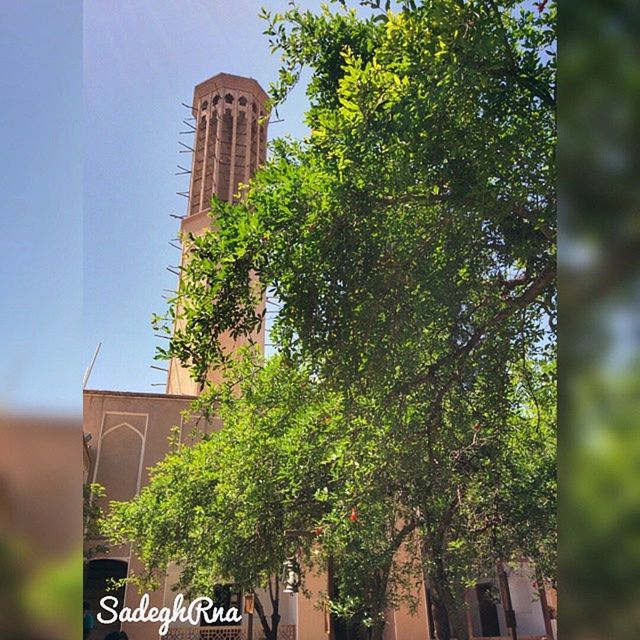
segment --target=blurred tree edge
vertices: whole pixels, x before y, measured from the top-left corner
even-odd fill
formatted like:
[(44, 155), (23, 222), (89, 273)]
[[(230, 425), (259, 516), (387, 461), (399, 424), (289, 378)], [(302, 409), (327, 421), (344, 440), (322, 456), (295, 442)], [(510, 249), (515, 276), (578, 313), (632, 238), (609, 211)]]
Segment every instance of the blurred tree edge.
[[(206, 448), (216, 446), (216, 456), (240, 464), (247, 419), (263, 425), (256, 469), (269, 465), (276, 478), (251, 475), (254, 483), (272, 483), (276, 523), (258, 501), (244, 514), (260, 544), (270, 540), (263, 559), (273, 560), (292, 550), (270, 537), (287, 527), (318, 531), (320, 556), (332, 561), (335, 589), (328, 596), (333, 612), (372, 628), (373, 638), (382, 637), (384, 608), (411, 601), (411, 586), (423, 574), (460, 640), (468, 637), (463, 590), (482, 572), (501, 562), (526, 558), (535, 562), (546, 580), (555, 580), (555, 328), (556, 324), (555, 63), (555, 3), (543, 3), (528, 10), (516, 2), (434, 0), (406, 1), (394, 12), (376, 2), (363, 2), (362, 11), (325, 7), (317, 14), (292, 6), (282, 14), (263, 13), (273, 50), (281, 53), (284, 65), (271, 92), (276, 104), (284, 99), (305, 66), (314, 72), (308, 87), (310, 138), (304, 141), (275, 140), (270, 160), (236, 204), (212, 201), (213, 229), (203, 235), (186, 237), (191, 252), (167, 315), (155, 318), (156, 327), (174, 336), (158, 357), (179, 359), (206, 388), (196, 409), (222, 412), (226, 429), (189, 452), (180, 446), (179, 455), (214, 467), (209, 478), (216, 490), (201, 492), (186, 525), (172, 491), (198, 482), (185, 473), (171, 486), (161, 464), (149, 488), (130, 504), (116, 506), (109, 525), (112, 538), (133, 540), (147, 567), (162, 569), (171, 555), (184, 559), (185, 549), (169, 534), (164, 545), (140, 519), (152, 517), (148, 501), (175, 506), (193, 538), (212, 527), (224, 539), (216, 507), (227, 493)], [(249, 352), (245, 361), (221, 349), (221, 335), (250, 337), (265, 319), (257, 303), (268, 291), (280, 307), (270, 336), (280, 354), (265, 373), (237, 374), (256, 360)], [(334, 394), (340, 410), (315, 420), (312, 402), (306, 410), (298, 404), (305, 394), (285, 393), (275, 413), (269, 389), (259, 378), (284, 372), (321, 397)], [(287, 437), (306, 424), (305, 450), (317, 448), (294, 473), (295, 446), (283, 455), (274, 434)], [(246, 507), (256, 488), (236, 477), (239, 503)], [(250, 587), (263, 580), (275, 564), (253, 571)], [(308, 538), (302, 535), (293, 541), (299, 554), (310, 554)], [(221, 387), (208, 383), (212, 368), (227, 376)], [(182, 574), (185, 584), (197, 584), (196, 564)], [(396, 551), (403, 546), (418, 563), (397, 561)], [(171, 527), (161, 514), (157, 531), (167, 533)]]
[(639, 51), (640, 15), (637, 2), (626, 0), (614, 3), (568, 0), (559, 16), (562, 50), (559, 82), (563, 90), (559, 113), (563, 131), (559, 141), (560, 226), (559, 283), (561, 295), (561, 396), (563, 435), (560, 460), (562, 473), (560, 558), (563, 611), (560, 627), (563, 637), (636, 639), (640, 625), (640, 477), (639, 391), (640, 245), (640, 60)]

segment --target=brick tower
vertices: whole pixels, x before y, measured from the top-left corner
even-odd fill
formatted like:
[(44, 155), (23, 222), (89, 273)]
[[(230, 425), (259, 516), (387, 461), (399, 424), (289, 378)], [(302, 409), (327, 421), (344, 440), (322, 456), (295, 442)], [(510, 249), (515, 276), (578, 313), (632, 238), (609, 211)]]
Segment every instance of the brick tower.
[(192, 216), (209, 209), (209, 201), (214, 193), (220, 200), (231, 201), (240, 183), (246, 183), (256, 172), (257, 168), (266, 158), (267, 123), (265, 106), (268, 96), (255, 80), (223, 73), (221, 73), (194, 87), (193, 113), (196, 129), (188, 214)]
[[(189, 198), (186, 215), (181, 224), (181, 232), (199, 234), (210, 225), (209, 211), (211, 198), (215, 195), (218, 199), (230, 202), (237, 199), (239, 186), (248, 182), (266, 158), (266, 149), (268, 118), (267, 104), (268, 96), (255, 79), (220, 73), (195, 86), (192, 108), (195, 126)], [(197, 395), (200, 390), (189, 374), (177, 361), (172, 360), (169, 365), (167, 393), (176, 394)], [(264, 329), (255, 337), (259, 345), (264, 346)], [(239, 344), (228, 339), (224, 341), (231, 350)], [(185, 259), (185, 250), (183, 246), (182, 263)]]

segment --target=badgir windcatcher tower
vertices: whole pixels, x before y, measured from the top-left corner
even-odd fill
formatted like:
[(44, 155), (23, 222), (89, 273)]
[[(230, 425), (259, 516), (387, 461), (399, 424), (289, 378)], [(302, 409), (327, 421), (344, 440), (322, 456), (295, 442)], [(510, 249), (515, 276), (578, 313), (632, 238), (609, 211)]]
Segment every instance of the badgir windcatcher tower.
[[(221, 73), (195, 87), (192, 110), (195, 126), (191, 175), (187, 213), (181, 224), (181, 232), (197, 235), (207, 228), (210, 222), (209, 207), (212, 196), (224, 201), (231, 201), (236, 197), (241, 183), (246, 185), (266, 158), (268, 116), (267, 105), (268, 96), (259, 84), (253, 79)], [(167, 393), (197, 395), (200, 389), (187, 370), (174, 360), (169, 365)], [(254, 338), (258, 345), (264, 349), (264, 328)], [(229, 339), (224, 346), (230, 350), (238, 346), (238, 342)], [(185, 260), (185, 246), (181, 260)]]
[[(165, 394), (84, 389), (84, 481), (102, 484), (108, 495), (101, 506), (106, 507), (106, 500), (126, 501), (132, 499), (149, 480), (148, 469), (166, 457), (171, 430), (177, 425), (182, 441), (186, 441), (193, 427), (182, 415), (201, 390), (198, 385), (177, 361), (170, 361)], [(213, 195), (224, 201), (233, 201), (241, 184), (247, 183), (266, 159), (268, 117), (268, 96), (255, 79), (220, 73), (195, 86), (192, 108), (194, 138), (187, 211), (179, 226), (182, 233), (200, 234), (210, 225), (209, 204)], [(328, 592), (327, 574), (308, 573), (304, 585), (310, 595), (281, 593), (279, 640), (353, 640), (318, 605), (322, 593)], [(107, 591), (111, 579), (120, 579), (141, 568), (128, 544), (110, 548), (108, 553), (95, 555), (85, 566), (84, 593), (94, 615), (100, 610), (99, 601), (105, 594), (115, 595), (122, 606), (137, 608), (142, 594), (130, 583), (117, 592)], [(547, 602), (532, 595), (531, 578), (526, 569), (509, 575), (512, 604), (518, 623), (518, 637), (522, 640), (552, 640), (553, 627)], [(508, 635), (504, 607), (482, 596), (495, 584), (495, 576), (487, 576), (468, 592), (468, 624), (471, 637), (504, 637)], [(433, 618), (429, 603), (429, 590), (421, 586), (414, 614), (405, 608), (388, 612), (384, 640), (430, 640), (435, 637)], [(249, 615), (243, 612), (242, 622), (194, 626), (188, 623), (173, 622), (166, 637), (172, 640), (259, 640), (263, 637), (260, 624), (252, 624), (253, 632), (249, 632)], [(102, 640), (111, 631), (124, 630), (131, 640), (159, 640), (158, 623), (147, 622), (102, 624), (97, 621), (89, 640)], [(177, 580), (178, 570), (170, 568), (159, 589), (150, 594), (149, 607), (171, 607), (176, 594), (171, 588)], [(224, 605), (243, 611), (243, 594), (226, 587)], [(213, 418), (203, 429), (210, 432), (222, 428), (221, 420)], [(264, 348), (263, 330), (253, 338)], [(239, 345), (228, 338), (224, 347), (231, 350)], [(269, 597), (261, 598), (270, 617)], [(186, 259), (183, 246), (182, 261)]]

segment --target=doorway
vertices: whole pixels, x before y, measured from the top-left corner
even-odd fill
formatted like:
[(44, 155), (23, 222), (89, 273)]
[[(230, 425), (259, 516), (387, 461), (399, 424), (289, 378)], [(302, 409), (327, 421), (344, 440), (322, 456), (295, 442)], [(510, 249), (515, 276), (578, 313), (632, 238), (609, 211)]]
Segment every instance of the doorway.
[(121, 630), (119, 619), (109, 625), (98, 622), (97, 613), (101, 611), (100, 601), (105, 595), (114, 596), (118, 601), (118, 606), (112, 608), (119, 612), (123, 605), (125, 590), (125, 584), (114, 588), (113, 582), (127, 577), (128, 571), (128, 563), (120, 560), (106, 559), (91, 560), (85, 568), (83, 599), (88, 602), (91, 613), (95, 621), (95, 626), (91, 636), (92, 640), (102, 640), (108, 633)]
[(483, 637), (500, 637), (500, 628), (493, 583), (486, 583), (481, 583), (476, 586), (476, 590), (481, 628)]

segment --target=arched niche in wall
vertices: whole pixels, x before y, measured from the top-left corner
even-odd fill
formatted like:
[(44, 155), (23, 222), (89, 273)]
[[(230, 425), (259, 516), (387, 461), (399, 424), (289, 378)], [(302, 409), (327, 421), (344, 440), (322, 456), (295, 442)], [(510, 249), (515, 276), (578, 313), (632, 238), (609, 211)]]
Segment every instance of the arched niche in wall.
[(127, 422), (122, 422), (105, 430), (102, 434), (95, 481), (106, 488), (106, 502), (113, 500), (120, 501), (127, 501), (135, 496), (139, 488), (139, 482), (141, 470), (143, 445), (143, 437), (140, 431)]

